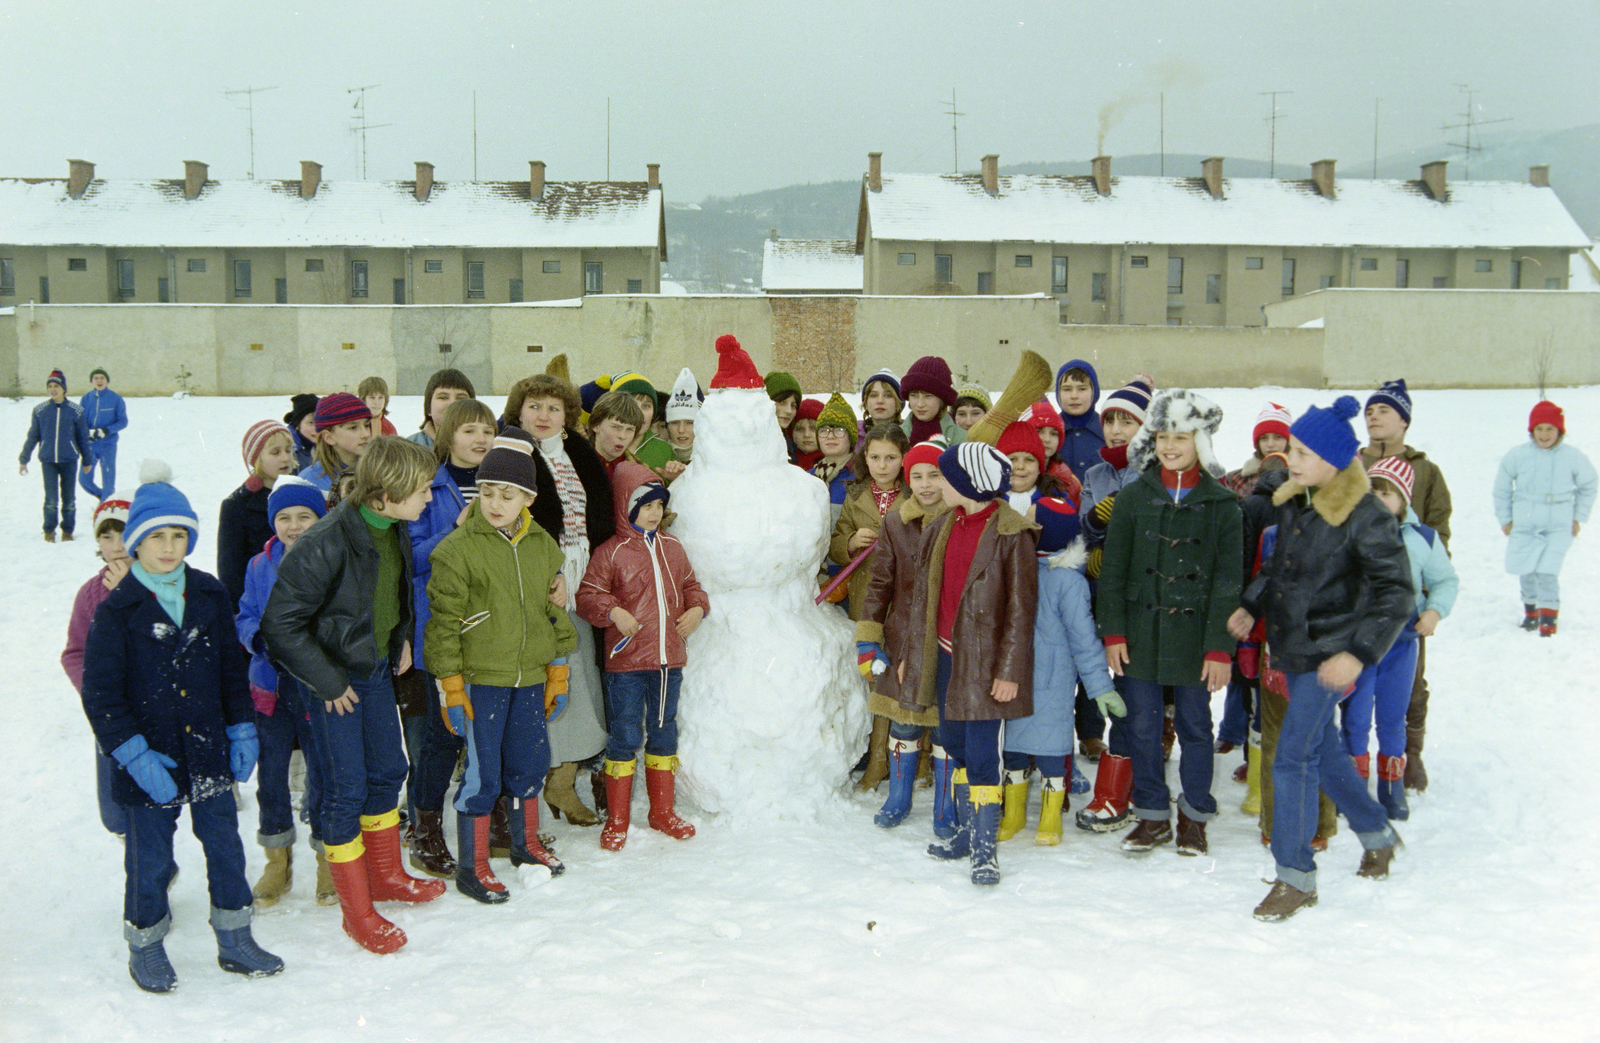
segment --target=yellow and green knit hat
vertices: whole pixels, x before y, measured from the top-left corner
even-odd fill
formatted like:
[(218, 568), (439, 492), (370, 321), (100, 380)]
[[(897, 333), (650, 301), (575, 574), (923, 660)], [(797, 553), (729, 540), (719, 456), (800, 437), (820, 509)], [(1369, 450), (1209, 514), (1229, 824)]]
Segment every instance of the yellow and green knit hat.
[(824, 406), (816, 421), (818, 428), (833, 427), (842, 428), (847, 431), (851, 448), (855, 446), (858, 435), (856, 416), (846, 400), (836, 391)]

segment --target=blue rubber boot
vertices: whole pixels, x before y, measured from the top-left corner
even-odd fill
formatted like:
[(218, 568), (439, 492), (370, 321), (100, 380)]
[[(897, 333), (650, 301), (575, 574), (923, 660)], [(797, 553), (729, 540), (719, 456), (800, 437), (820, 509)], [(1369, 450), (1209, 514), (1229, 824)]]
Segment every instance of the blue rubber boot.
[(226, 971), (254, 978), (276, 975), (285, 968), (282, 959), (260, 948), (253, 938), (250, 927), (252, 908), (248, 906), (238, 910), (225, 910), (212, 906), (209, 921), (217, 938), (219, 966)]
[(997, 786), (972, 786), (971, 791), (971, 802), (968, 808), (969, 822), (971, 880), (974, 885), (991, 886), (1000, 882), (997, 852), (999, 826), (1002, 812), (1001, 788)]
[(917, 741), (911, 740), (891, 739), (889, 745), (889, 773), (890, 791), (882, 808), (875, 814), (874, 822), (878, 827), (891, 828), (897, 826), (907, 817), (911, 808), (919, 751)]
[(958, 828), (955, 803), (952, 792), (952, 763), (941, 747), (935, 746), (932, 758), (934, 799), (933, 826), (935, 836), (942, 840), (948, 840), (955, 836)]
[(1092, 788), (1090, 780), (1083, 774), (1069, 754), (1069, 759), (1072, 763), (1072, 769), (1070, 789), (1071, 794), (1076, 795), (1090, 792)]
[(130, 955), (129, 966), (130, 976), (142, 990), (153, 993), (165, 993), (174, 990), (177, 985), (176, 974), (164, 950), (164, 938), (170, 926), (170, 914), (151, 927), (140, 929), (124, 922), (124, 934), (129, 946)]
[(953, 860), (968, 857), (970, 850), (970, 823), (972, 810), (969, 797), (969, 786), (966, 780), (966, 769), (960, 768), (953, 772), (953, 796), (951, 802), (954, 808), (956, 823), (955, 830), (949, 839), (930, 844), (927, 850), (930, 856), (943, 860)]

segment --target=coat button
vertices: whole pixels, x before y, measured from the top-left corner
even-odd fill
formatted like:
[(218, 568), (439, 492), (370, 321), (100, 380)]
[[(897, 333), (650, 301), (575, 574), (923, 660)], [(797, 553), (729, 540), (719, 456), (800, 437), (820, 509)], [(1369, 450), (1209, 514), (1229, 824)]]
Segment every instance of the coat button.
[(186, 697), (187, 694), (186, 689), (180, 689), (179, 693), (180, 697)]

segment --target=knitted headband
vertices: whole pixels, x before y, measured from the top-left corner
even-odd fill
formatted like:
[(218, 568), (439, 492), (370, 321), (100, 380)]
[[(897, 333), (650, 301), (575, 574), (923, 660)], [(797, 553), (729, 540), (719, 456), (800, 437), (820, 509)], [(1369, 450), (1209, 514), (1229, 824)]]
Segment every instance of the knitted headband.
[(337, 392), (320, 398), (315, 409), (315, 428), (319, 433), (345, 423), (372, 419), (371, 412), (362, 400), (354, 395), (344, 392)]
[(1012, 469), (1009, 460), (995, 448), (978, 442), (964, 442), (944, 450), (939, 456), (938, 465), (947, 482), (962, 496), (975, 501), (986, 502), (995, 498), (1009, 488)]
[(1414, 485), (1415, 473), (1413, 468), (1406, 460), (1399, 456), (1385, 457), (1372, 466), (1367, 472), (1369, 480), (1382, 478), (1391, 482), (1399, 489), (1407, 503), (1411, 502)]
[(247, 469), (254, 469), (261, 453), (272, 436), (280, 432), (293, 438), (287, 425), (270, 419), (259, 421), (252, 425), (244, 435), (241, 448), (242, 458)]

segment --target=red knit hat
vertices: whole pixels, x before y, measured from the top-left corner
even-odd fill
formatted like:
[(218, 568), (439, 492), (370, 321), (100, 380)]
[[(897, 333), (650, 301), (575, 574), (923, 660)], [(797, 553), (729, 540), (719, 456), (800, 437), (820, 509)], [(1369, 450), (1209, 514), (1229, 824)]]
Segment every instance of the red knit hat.
[(903, 398), (908, 400), (911, 393), (920, 391), (936, 396), (948, 407), (954, 407), (958, 394), (954, 386), (951, 371), (945, 360), (936, 356), (928, 356), (916, 360), (901, 379), (900, 386)]
[(323, 397), (318, 402), (314, 414), (315, 430), (321, 432), (348, 422), (371, 419), (371, 412), (362, 400), (351, 394), (344, 392), (337, 392)]
[(1019, 418), (1019, 421), (1026, 424), (1035, 432), (1047, 427), (1054, 429), (1060, 442), (1065, 440), (1065, 427), (1060, 415), (1047, 401), (1043, 400), (1029, 407)]
[(1399, 488), (1408, 504), (1411, 502), (1415, 476), (1414, 469), (1406, 460), (1399, 456), (1390, 456), (1382, 459), (1373, 465), (1367, 472), (1369, 480), (1381, 478), (1387, 480)]
[(937, 442), (927, 441), (912, 447), (908, 450), (903, 459), (903, 472), (908, 482), (910, 478), (910, 473), (913, 466), (919, 464), (933, 464), (937, 466), (940, 455), (945, 447)]
[(1029, 453), (1037, 459), (1041, 470), (1045, 467), (1048, 454), (1034, 426), (1030, 423), (1019, 420), (1008, 425), (997, 440), (995, 448), (1002, 454), (1009, 458), (1014, 453)]
[(748, 354), (741, 346), (736, 337), (725, 333), (717, 338), (715, 345), (719, 358), (717, 370), (709, 385), (713, 389), (731, 388), (764, 389), (764, 380)]
[(1255, 446), (1265, 434), (1278, 434), (1287, 441), (1290, 436), (1290, 424), (1293, 418), (1289, 410), (1274, 402), (1270, 402), (1258, 416), (1252, 435), (1251, 444)]
[(818, 419), (825, 405), (821, 400), (802, 398), (796, 412), (795, 421), (804, 420), (814, 421)]
[(1533, 407), (1529, 415), (1528, 428), (1530, 432), (1537, 426), (1541, 424), (1549, 424), (1555, 427), (1561, 434), (1565, 434), (1563, 409), (1552, 402), (1543, 399)]

